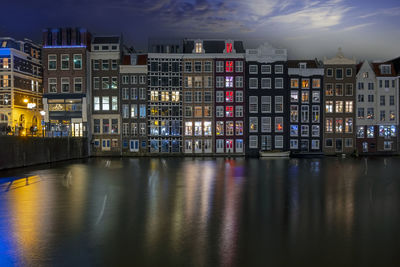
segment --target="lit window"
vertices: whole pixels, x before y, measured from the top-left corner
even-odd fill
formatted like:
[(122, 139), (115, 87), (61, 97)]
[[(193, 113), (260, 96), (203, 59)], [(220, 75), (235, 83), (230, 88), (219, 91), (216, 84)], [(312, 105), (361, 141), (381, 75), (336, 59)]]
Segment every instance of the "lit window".
[(226, 53), (232, 53), (232, 47), (233, 49), (232, 43), (226, 43)]
[(225, 84), (226, 88), (232, 88), (233, 86), (233, 77), (231, 76), (229, 76), (225, 78)]
[(233, 72), (233, 61), (226, 61), (226, 67), (225, 71), (228, 72)]
[(202, 53), (202, 43), (200, 42), (196, 42), (195, 47), (195, 52), (198, 53)]
[(226, 112), (226, 117), (233, 117), (233, 106), (226, 106), (226, 110), (225, 114)]
[(226, 91), (226, 102), (233, 102), (233, 91)]

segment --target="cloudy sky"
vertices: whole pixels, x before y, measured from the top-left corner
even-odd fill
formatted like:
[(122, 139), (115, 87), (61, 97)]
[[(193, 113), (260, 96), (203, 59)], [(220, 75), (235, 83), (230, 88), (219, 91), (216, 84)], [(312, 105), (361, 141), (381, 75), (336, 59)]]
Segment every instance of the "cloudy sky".
[(79, 26), (84, 27), (95, 34), (123, 34), (126, 43), (138, 49), (146, 49), (148, 37), (231, 38), (244, 40), (246, 47), (252, 48), (266, 41), (278, 47), (287, 48), (290, 58), (310, 58), (334, 55), (340, 46), (346, 55), (355, 56), (359, 59), (387, 59), (400, 56), (400, 29), (398, 25), (400, 18), (400, 1), (396, 0), (319, 0), (178, 0), (47, 0), (16, 0), (9, 1), (0, 18), (0, 36), (26, 37), (40, 42), (42, 28), (50, 27)]

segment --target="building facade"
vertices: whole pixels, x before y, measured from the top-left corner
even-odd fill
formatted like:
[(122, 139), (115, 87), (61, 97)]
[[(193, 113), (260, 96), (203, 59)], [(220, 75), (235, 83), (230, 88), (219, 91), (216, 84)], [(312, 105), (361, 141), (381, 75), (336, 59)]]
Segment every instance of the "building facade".
[(91, 46), (90, 60), (91, 66), (91, 102), (91, 106), (92, 140), (92, 151), (94, 155), (116, 155), (120, 154), (121, 142), (121, 126), (120, 103), (119, 68), (121, 57), (121, 38), (117, 36), (106, 37), (98, 36), (93, 38)]
[(120, 70), (119, 80), (121, 89), (121, 101), (122, 137), (122, 155), (143, 155), (147, 154), (148, 150), (147, 126), (148, 94), (147, 81), (148, 83), (147, 72), (147, 55), (138, 55), (133, 54), (129, 55), (125, 55)]
[(290, 103), (286, 112), (290, 112), (288, 142), (290, 151), (301, 154), (314, 153), (321, 153), (323, 141), (323, 120), (322, 116), (323, 110), (323, 100), (322, 102), (324, 69), (322, 63), (316, 60), (290, 60), (288, 63), (288, 70), (290, 90), (287, 90), (288, 94), (287, 98)]
[(86, 136), (89, 131), (90, 109), (89, 105), (90, 97), (90, 65), (89, 56), (91, 39), (91, 35), (86, 29), (80, 28), (56, 28), (43, 30), (43, 81), (44, 87), (43, 102), (45, 114), (46, 131), (46, 135), (51, 136), (73, 136), (77, 137)]
[(340, 49), (335, 58), (328, 59), (324, 58), (324, 67), (325, 71), (324, 80), (325, 91), (324, 96), (324, 104), (325, 106), (323, 115), (324, 119), (324, 144), (323, 149), (324, 153), (329, 155), (336, 154), (352, 154), (355, 150), (355, 131), (354, 127), (355, 117), (355, 95), (354, 91), (356, 80), (356, 60), (345, 57)]
[[(149, 46), (148, 63), (148, 151), (152, 154), (180, 154), (182, 151), (182, 64), (183, 55), (182, 42), (179, 40), (157, 41), (153, 40)], [(156, 51), (156, 53), (151, 52)]]
[(275, 150), (284, 151), (288, 149), (287, 139), (288, 119), (288, 111), (286, 108), (288, 100), (287, 91), (288, 91), (287, 66), (287, 53), (286, 49), (278, 49), (266, 43), (255, 49), (246, 49), (246, 105), (247, 109), (245, 113), (246, 121), (245, 127), (246, 137), (246, 155), (258, 156), (260, 150), (270, 151)]
[(23, 41), (17, 41), (8, 37), (0, 38), (0, 133), (13, 132), (17, 135), (34, 135), (41, 134), (42, 128), (41, 124), (42, 118), (40, 111), (43, 111), (42, 98), (43, 89), (42, 84), (42, 64), (41, 60), (42, 56), (41, 50), (41, 46), (27, 39)]

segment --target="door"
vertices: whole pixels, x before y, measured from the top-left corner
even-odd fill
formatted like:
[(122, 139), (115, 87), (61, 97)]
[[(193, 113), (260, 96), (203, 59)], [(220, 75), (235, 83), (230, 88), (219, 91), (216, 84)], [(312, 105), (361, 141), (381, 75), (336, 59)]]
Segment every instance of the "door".
[(228, 139), (227, 141), (226, 139), (226, 153), (232, 153), (233, 151), (233, 141), (232, 139)]
[(342, 152), (342, 139), (336, 139), (335, 142), (335, 151), (338, 152)]

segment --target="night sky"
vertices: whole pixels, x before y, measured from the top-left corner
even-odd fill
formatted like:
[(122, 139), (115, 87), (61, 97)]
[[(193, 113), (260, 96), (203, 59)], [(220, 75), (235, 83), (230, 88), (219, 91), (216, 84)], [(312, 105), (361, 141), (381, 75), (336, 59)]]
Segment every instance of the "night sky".
[(9, 36), (19, 39), (26, 37), (36, 41), (41, 41), (41, 29), (48, 27), (80, 26), (86, 28), (94, 34), (113, 35), (123, 34), (124, 39), (128, 46), (133, 46), (137, 49), (146, 49), (148, 37), (226, 38), (243, 39), (247, 48), (252, 48), (266, 41), (278, 47), (288, 48), (289, 58), (311, 58), (335, 55), (338, 47), (342, 47), (345, 54), (349, 56), (355, 56), (359, 59), (369, 59), (382, 60), (400, 56), (400, 29), (398, 25), (400, 18), (400, 0), (330, 0), (326, 1), (302, 0), (146, 0), (139, 1), (125, 0), (11, 0), (7, 1), (3, 0), (2, 13), (0, 20), (0, 36)]

